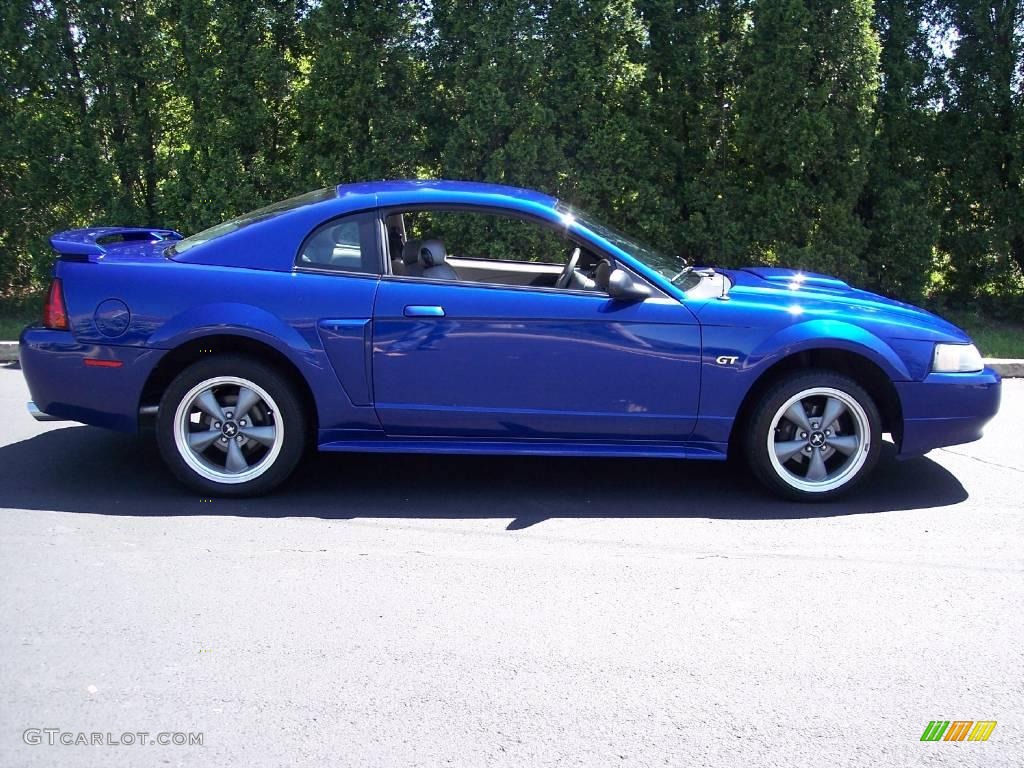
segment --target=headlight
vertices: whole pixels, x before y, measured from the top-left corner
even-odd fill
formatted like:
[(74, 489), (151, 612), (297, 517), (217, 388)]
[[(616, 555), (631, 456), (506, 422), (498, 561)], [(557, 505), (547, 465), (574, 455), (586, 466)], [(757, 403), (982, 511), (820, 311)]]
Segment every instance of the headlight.
[(981, 355), (974, 344), (936, 344), (934, 352), (932, 368), (932, 372), (977, 372), (982, 371), (984, 367)]

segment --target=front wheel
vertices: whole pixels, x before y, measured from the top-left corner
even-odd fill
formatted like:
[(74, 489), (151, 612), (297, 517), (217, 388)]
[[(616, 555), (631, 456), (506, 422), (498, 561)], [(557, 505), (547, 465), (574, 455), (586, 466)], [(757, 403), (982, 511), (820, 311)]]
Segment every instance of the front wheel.
[(779, 496), (800, 501), (816, 501), (829, 500), (847, 492), (866, 477), (877, 463), (881, 440), (881, 421), (876, 404), (862, 387), (846, 376), (826, 371), (809, 371), (788, 376), (766, 392), (754, 410), (745, 441), (748, 461), (756, 476)]
[(224, 355), (203, 360), (188, 367), (177, 376), (164, 393), (157, 417), (157, 439), (163, 459), (179, 480), (201, 493), (225, 496), (250, 496), (267, 492), (287, 478), (301, 458), (305, 441), (305, 427), (301, 404), (288, 381), (273, 368), (247, 357), (236, 355)]

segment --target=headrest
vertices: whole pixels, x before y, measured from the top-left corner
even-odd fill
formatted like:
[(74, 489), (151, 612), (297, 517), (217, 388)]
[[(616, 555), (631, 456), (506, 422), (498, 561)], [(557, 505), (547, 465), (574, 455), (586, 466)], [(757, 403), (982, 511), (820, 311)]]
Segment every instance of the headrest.
[(420, 240), (408, 240), (403, 247), (401, 256), (402, 260), (405, 264), (413, 264), (417, 262), (419, 258), (420, 246)]
[(420, 263), (426, 268), (437, 266), (445, 264), (446, 254), (444, 245), (441, 240), (433, 239), (421, 241), (420, 248)]

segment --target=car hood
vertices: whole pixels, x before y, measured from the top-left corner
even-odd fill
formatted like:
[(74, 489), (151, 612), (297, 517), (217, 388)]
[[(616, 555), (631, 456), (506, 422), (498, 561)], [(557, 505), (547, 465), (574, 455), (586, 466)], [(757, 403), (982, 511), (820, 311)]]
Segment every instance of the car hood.
[(768, 294), (782, 301), (795, 303), (809, 312), (842, 312), (851, 320), (858, 320), (887, 327), (887, 335), (894, 338), (933, 338), (938, 335), (965, 342), (970, 339), (961, 329), (932, 313), (915, 306), (853, 287), (841, 279), (827, 275), (786, 268), (768, 267), (749, 267), (725, 272), (734, 282), (731, 295)]

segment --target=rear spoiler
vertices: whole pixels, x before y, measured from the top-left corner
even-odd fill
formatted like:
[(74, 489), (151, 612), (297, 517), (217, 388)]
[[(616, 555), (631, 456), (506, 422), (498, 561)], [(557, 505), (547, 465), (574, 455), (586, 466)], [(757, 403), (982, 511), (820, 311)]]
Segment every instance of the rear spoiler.
[(132, 227), (98, 227), (86, 229), (75, 229), (56, 233), (50, 237), (51, 246), (62, 257), (78, 261), (95, 261), (101, 258), (110, 248), (125, 245), (150, 242), (173, 241), (184, 239), (181, 234), (173, 230)]

